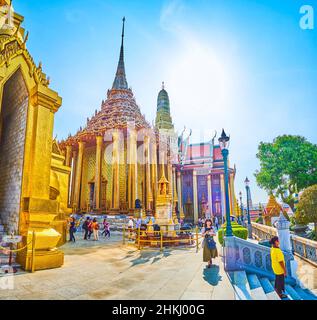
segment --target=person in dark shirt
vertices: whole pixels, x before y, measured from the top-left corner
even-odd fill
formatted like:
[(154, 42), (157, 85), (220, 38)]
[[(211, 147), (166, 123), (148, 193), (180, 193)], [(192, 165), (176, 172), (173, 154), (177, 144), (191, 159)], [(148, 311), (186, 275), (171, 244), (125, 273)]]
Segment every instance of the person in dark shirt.
[(70, 223), (69, 229), (70, 239), (69, 241), (72, 242), (76, 242), (75, 235), (74, 235), (76, 231), (76, 223), (75, 218), (72, 217)]
[(86, 220), (83, 224), (82, 230), (83, 229), (85, 233), (84, 234), (84, 240), (88, 240), (89, 227), (90, 223), (90, 219), (88, 216)]

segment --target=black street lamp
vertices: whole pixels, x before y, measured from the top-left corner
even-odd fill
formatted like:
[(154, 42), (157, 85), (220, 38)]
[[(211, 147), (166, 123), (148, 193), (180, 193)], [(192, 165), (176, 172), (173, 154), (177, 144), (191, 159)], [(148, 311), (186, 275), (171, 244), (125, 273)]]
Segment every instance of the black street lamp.
[(250, 213), (250, 185), (250, 181), (247, 177), (245, 181), (245, 182), (247, 197), (247, 209), (248, 227), (248, 235), (249, 239), (252, 239), (252, 227)]
[(228, 157), (229, 153), (228, 149), (229, 145), (230, 137), (227, 136), (224, 130), (223, 129), (221, 137), (219, 138), (219, 142), (222, 153), (222, 154), (224, 161), (224, 167), (225, 183), (225, 187), (226, 217), (226, 225), (227, 223), (226, 230), (226, 237), (232, 237), (233, 233), (231, 223), (230, 203), (229, 200), (229, 187), (228, 166)]

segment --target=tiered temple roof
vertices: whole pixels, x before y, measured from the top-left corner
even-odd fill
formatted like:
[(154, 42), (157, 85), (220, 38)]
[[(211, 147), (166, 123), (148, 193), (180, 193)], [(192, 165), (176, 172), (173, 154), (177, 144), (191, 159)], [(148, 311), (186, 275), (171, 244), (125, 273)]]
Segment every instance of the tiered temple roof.
[(85, 128), (80, 128), (76, 135), (68, 138), (66, 142), (62, 142), (62, 146), (68, 144), (75, 145), (78, 140), (89, 141), (93, 141), (95, 136), (104, 134), (107, 130), (116, 129), (124, 129), (128, 127), (130, 123), (134, 124), (136, 130), (151, 128), (150, 124), (146, 121), (145, 116), (141, 114), (140, 108), (137, 104), (132, 91), (128, 86), (128, 83), (126, 78), (124, 58), (124, 37), (125, 17), (123, 21), (122, 38), (119, 61), (115, 78), (113, 84), (112, 89), (108, 90), (107, 99), (106, 101), (102, 101), (101, 110), (95, 112), (95, 115), (91, 119), (87, 119), (87, 124)]

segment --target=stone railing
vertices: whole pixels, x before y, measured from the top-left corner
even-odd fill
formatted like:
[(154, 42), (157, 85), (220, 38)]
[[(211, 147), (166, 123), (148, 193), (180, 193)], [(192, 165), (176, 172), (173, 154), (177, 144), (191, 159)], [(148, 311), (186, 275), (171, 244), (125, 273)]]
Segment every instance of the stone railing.
[[(270, 279), (270, 280), (274, 280), (275, 277), (272, 269), (271, 260), (270, 248), (262, 245), (235, 237), (231, 237), (230, 239), (226, 238), (225, 240), (227, 249), (226, 252), (226, 268), (228, 271), (237, 270), (243, 270), (258, 274), (259, 274)], [(288, 275), (286, 282), (291, 284), (296, 283), (296, 278), (291, 275), (293, 275), (291, 265), (292, 260), (293, 262), (293, 256), (285, 251), (284, 254), (287, 270)]]
[(317, 242), (297, 236), (292, 234), (291, 237), (291, 241), (293, 250), (296, 255), (300, 257), (309, 262), (317, 267)]
[[(298, 256), (311, 263), (317, 267), (317, 242), (301, 237), (291, 234), (291, 241), (293, 252)], [(272, 237), (278, 235), (277, 229), (276, 228), (263, 225), (255, 223), (252, 223), (252, 231), (254, 237), (258, 240), (268, 240)]]
[(277, 236), (277, 229), (272, 227), (256, 223), (252, 223), (252, 231), (253, 237), (257, 239), (258, 240), (270, 240), (272, 237)]

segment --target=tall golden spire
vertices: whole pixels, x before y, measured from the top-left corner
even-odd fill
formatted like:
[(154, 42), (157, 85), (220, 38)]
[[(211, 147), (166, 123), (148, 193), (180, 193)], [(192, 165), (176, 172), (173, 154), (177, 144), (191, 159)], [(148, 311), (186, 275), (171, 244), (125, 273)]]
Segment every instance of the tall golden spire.
[(112, 89), (119, 90), (127, 90), (128, 88), (128, 84), (126, 78), (125, 68), (124, 57), (124, 46), (125, 26), (125, 17), (123, 17), (122, 34), (122, 39), (120, 53), (119, 61), (115, 78)]

